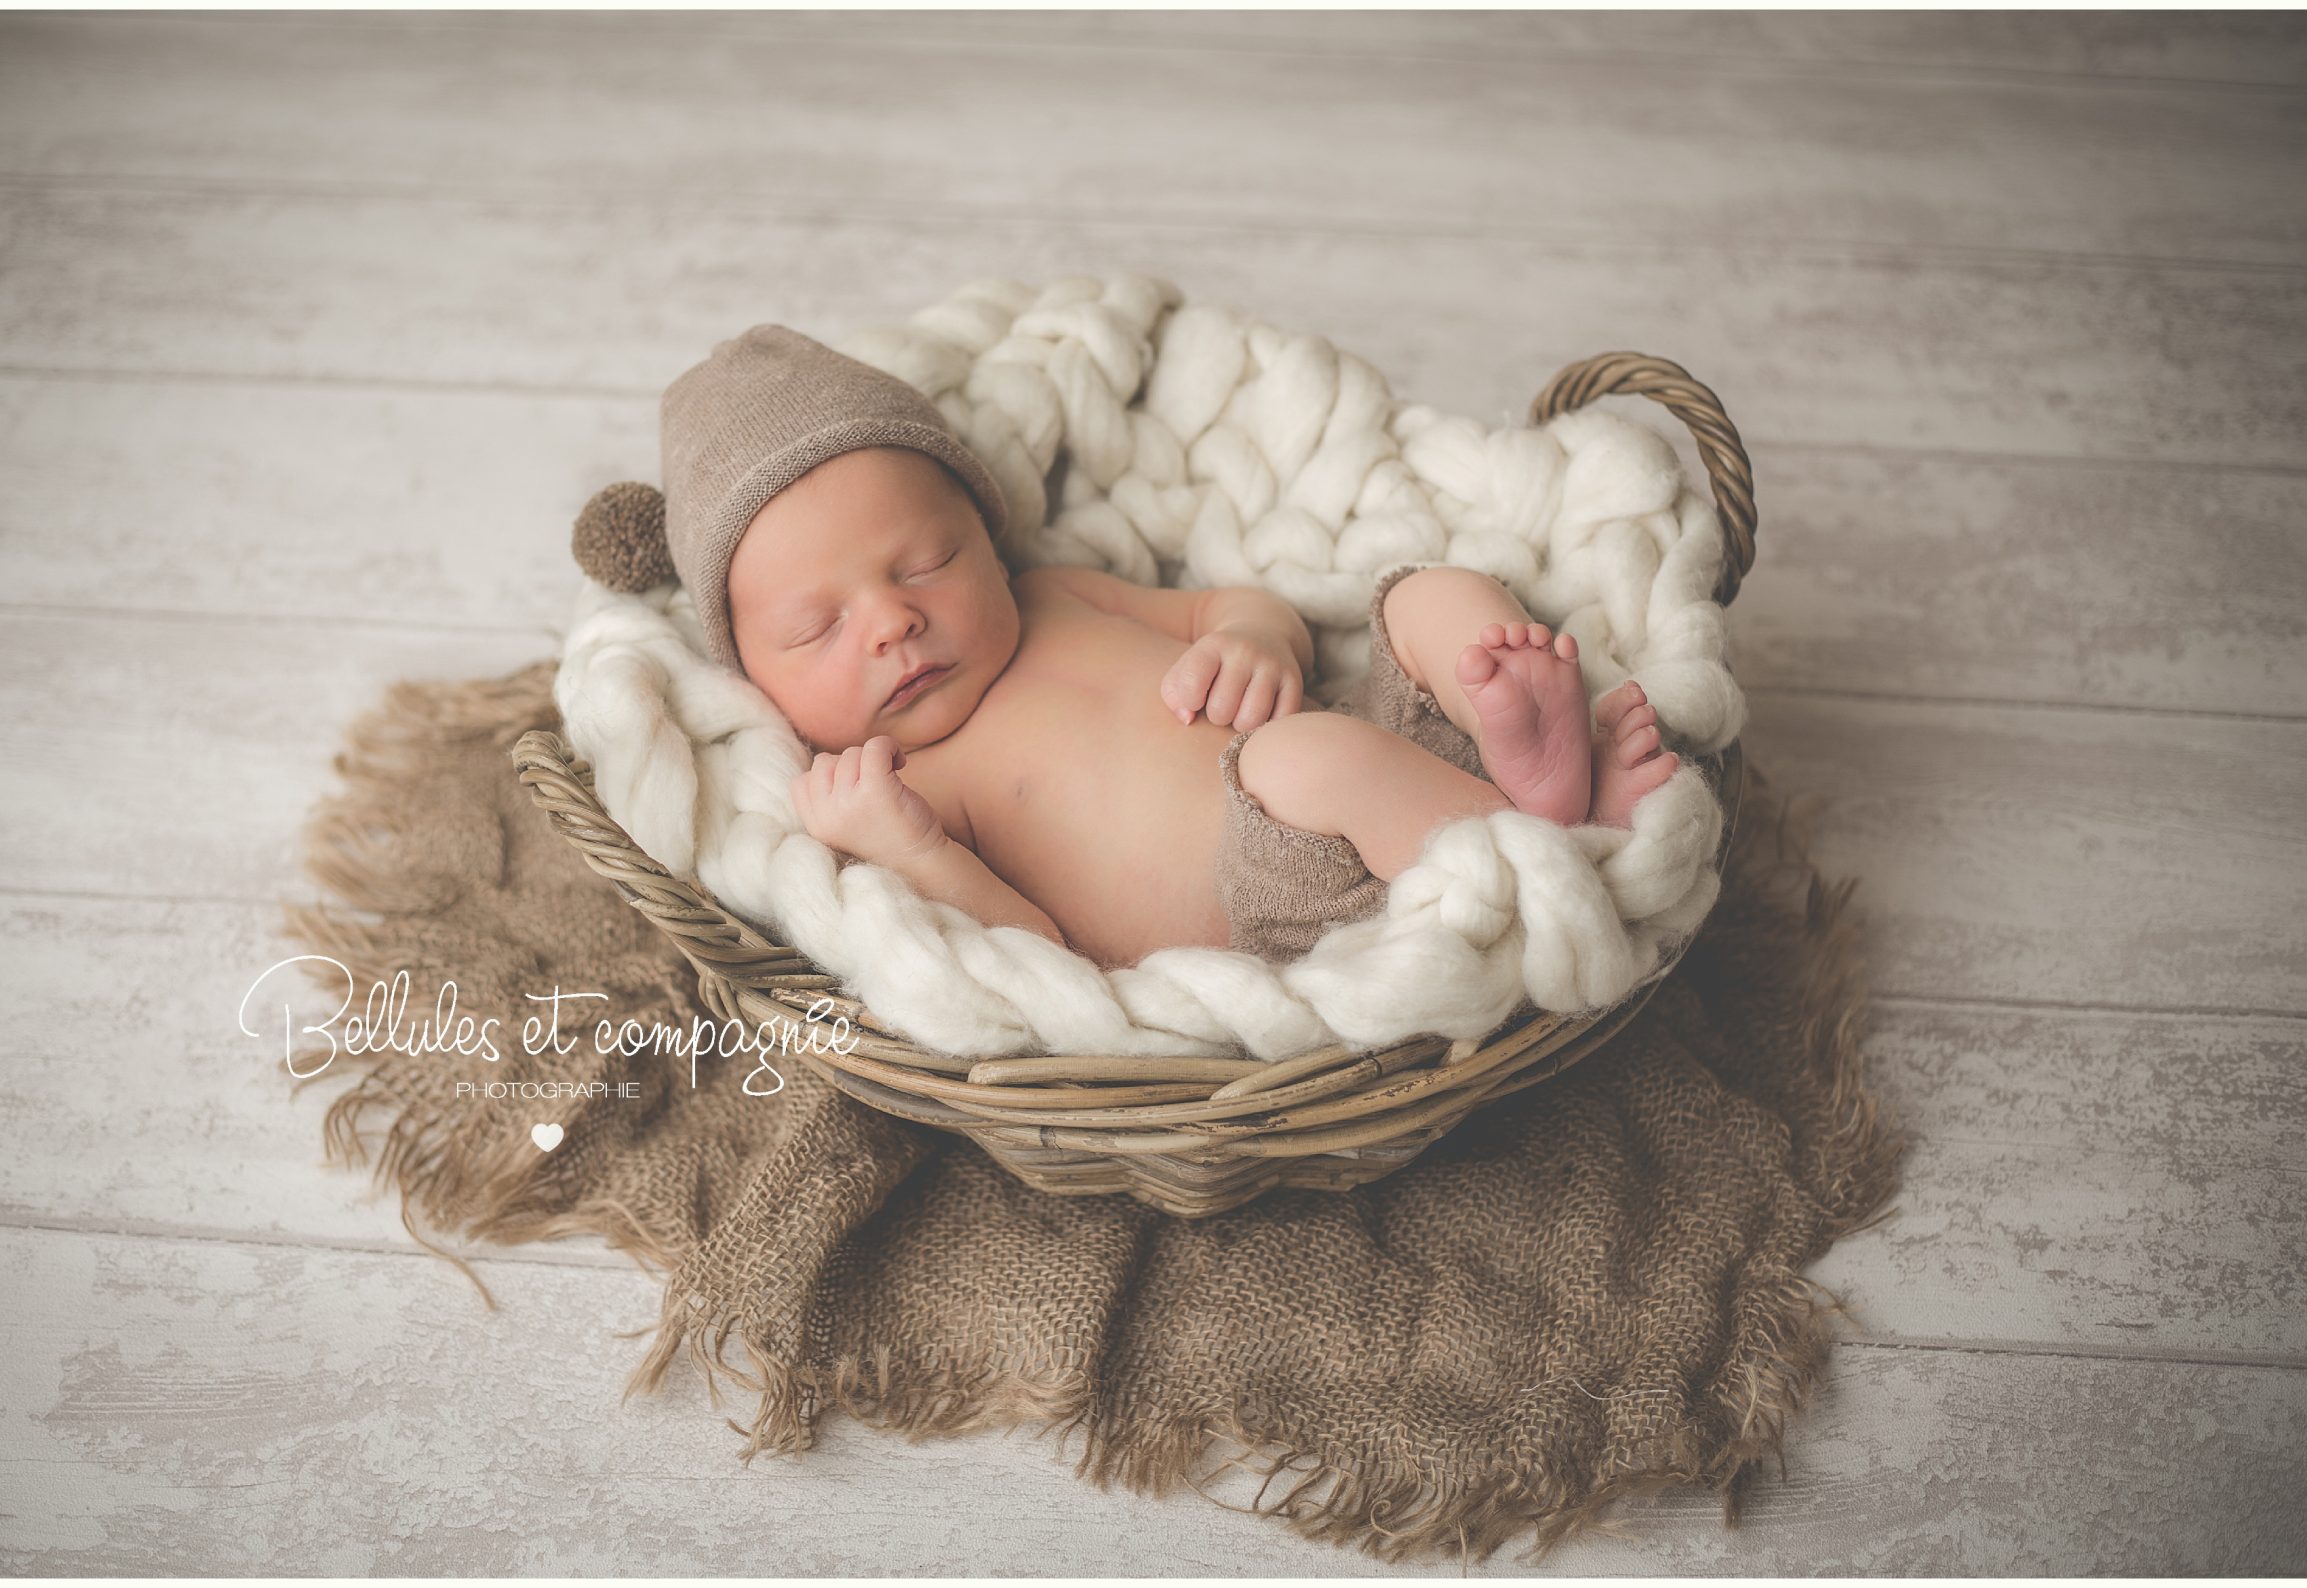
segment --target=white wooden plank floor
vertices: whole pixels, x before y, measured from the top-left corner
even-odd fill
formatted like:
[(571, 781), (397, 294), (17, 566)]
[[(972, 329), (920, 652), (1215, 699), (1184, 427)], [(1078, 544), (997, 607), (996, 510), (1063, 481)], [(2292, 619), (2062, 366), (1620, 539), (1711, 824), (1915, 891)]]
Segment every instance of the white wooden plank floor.
[(912, 1444), (831, 1418), (817, 1451), (747, 1467), (695, 1379), (619, 1406), (656, 1285), (597, 1241), (479, 1250), (496, 1315), (352, 1176), (321, 1167), (318, 1091), (298, 1099), (232, 1018), (248, 979), (279, 956), (273, 899), (304, 895), (295, 840), (343, 726), (394, 678), (498, 672), (557, 649), (572, 512), (608, 479), (655, 476), (654, 394), (716, 339), (764, 318), (833, 333), (910, 310), (969, 278), (1142, 269), (1372, 357), (1407, 395), (1497, 420), (1572, 356), (1628, 345), (1676, 357), (1717, 388), (1751, 444), (1762, 516), (1759, 564), (1731, 613), (1755, 755), (1790, 788), (1820, 794), (1819, 857), (1861, 883), (1877, 998), (1866, 1050), (1888, 1108), (1916, 1133), (1897, 1216), (1818, 1265), (1860, 1321), (1738, 1531), (1697, 1493), (1622, 1508), (1636, 1536), (1567, 1545), (1545, 1569), (1573, 1573), (2289, 1573), (2307, 1569), (2307, 1178), (2307, 381), (2307, 25), (2275, 12), (2196, 18), (2124, 14), (74, 15), (0, 18), (0, 805), (13, 838), (0, 874), (0, 1266), (0, 1568), (13, 1573), (1382, 1573), (1383, 1566), (1194, 1497), (1100, 1492), (1028, 1434)]

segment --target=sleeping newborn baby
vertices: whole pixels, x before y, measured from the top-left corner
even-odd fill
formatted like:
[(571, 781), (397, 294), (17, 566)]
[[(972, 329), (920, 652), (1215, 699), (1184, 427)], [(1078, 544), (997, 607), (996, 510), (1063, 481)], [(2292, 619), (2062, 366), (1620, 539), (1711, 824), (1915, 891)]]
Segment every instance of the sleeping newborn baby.
[(682, 378), (665, 397), (666, 537), (716, 657), (749, 677), (817, 754), (790, 791), (809, 834), (986, 923), (1033, 930), (1112, 969), (1163, 947), (1204, 944), (1289, 959), (1336, 922), (1373, 914), (1438, 824), (1511, 806), (1553, 822), (1629, 825), (1633, 805), (1677, 769), (1638, 685), (1629, 680), (1589, 711), (1573, 638), (1548, 632), (1494, 579), (1451, 566), (1389, 568), (1372, 594), (1372, 669), (1336, 710), (1305, 704), (1313, 640), (1290, 605), (1255, 587), (1187, 591), (1139, 585), (1086, 567), (1038, 567), (1013, 575), (996, 548), (1007, 517), (998, 486), (912, 387), (778, 327), (758, 327)]

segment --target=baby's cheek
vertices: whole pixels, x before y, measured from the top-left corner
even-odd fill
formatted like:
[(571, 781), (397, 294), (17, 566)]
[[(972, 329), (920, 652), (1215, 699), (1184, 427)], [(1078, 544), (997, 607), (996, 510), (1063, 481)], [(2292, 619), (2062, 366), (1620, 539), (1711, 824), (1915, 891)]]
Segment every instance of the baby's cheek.
[(839, 751), (862, 741), (863, 730), (841, 711), (825, 687), (785, 676), (766, 681), (755, 679), (757, 686), (801, 738), (815, 750)]
[(746, 666), (743, 674), (760, 692), (783, 710), (782, 691), (766, 671), (756, 666)]
[(744, 675), (796, 729), (801, 729), (801, 717), (806, 716), (805, 697), (798, 697), (791, 681), (777, 676), (767, 669), (753, 665), (745, 667)]

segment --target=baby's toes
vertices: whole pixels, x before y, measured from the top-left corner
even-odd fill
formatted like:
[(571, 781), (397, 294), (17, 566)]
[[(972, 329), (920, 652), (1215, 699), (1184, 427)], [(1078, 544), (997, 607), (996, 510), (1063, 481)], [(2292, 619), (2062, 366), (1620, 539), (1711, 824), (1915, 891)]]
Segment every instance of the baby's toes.
[(1463, 648), (1458, 656), (1455, 670), (1457, 679), (1463, 687), (1471, 689), (1488, 682), (1497, 672), (1499, 662), (1485, 643), (1473, 643)]
[(1638, 733), (1649, 730), (1655, 742), (1655, 711), (1645, 703), (1628, 707), (1621, 712), (1607, 731), (1618, 745), (1625, 746)]
[(1566, 632), (1558, 635), (1554, 643), (1554, 651), (1561, 659), (1573, 662), (1577, 660), (1577, 643), (1573, 637)]
[(1595, 709), (1598, 724), (1604, 731), (1613, 731), (1627, 712), (1644, 703), (1644, 697), (1639, 685), (1630, 679), (1605, 694), (1598, 702)]
[(1659, 749), (1660, 739), (1655, 727), (1646, 725), (1630, 730), (1622, 731), (1617, 738), (1616, 754), (1620, 765), (1629, 767), (1636, 766)]
[(1506, 625), (1492, 623), (1484, 627), (1477, 636), (1477, 644), (1488, 647), (1500, 647), (1509, 644), (1509, 631)]

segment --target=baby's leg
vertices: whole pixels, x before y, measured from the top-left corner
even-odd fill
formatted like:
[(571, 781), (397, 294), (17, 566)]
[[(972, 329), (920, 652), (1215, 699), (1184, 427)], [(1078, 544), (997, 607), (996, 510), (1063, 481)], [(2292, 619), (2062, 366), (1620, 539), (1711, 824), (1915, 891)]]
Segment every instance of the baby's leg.
[(1511, 808), (1511, 801), (1497, 788), (1383, 728), (1331, 711), (1307, 711), (1271, 721), (1252, 732), (1241, 748), (1235, 768), (1242, 786), (1275, 820), (1312, 832), (1346, 837), (1374, 876), (1390, 881), (1415, 862), (1431, 829), (1448, 820)]
[(1515, 597), (1494, 579), (1471, 570), (1445, 566), (1422, 569), (1399, 579), (1385, 595), (1382, 611), (1386, 633), (1401, 669), (1478, 746), (1484, 770), (1516, 807), (1568, 826), (1586, 819), (1591, 801), (1592, 720), (1573, 640), (1533, 621)]

